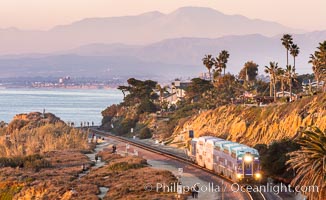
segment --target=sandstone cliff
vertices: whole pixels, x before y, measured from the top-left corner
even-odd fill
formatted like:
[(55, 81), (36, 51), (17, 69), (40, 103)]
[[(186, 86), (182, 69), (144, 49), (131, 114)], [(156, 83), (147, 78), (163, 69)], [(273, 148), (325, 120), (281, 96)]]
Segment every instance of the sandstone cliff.
[(242, 105), (223, 106), (216, 109), (203, 112), (190, 118), (185, 122), (177, 126), (174, 131), (175, 142), (179, 138), (178, 135), (183, 135), (184, 138), (188, 139), (188, 130), (194, 130), (195, 136), (196, 137), (204, 135), (212, 135), (234, 141), (250, 145), (254, 145), (258, 143), (268, 144), (274, 141), (286, 138), (293, 138), (300, 134), (304, 126), (317, 125), (321, 130), (326, 129), (326, 94), (320, 94), (320, 95), (302, 99), (295, 102), (278, 105), (271, 105), (264, 107), (246, 107)]

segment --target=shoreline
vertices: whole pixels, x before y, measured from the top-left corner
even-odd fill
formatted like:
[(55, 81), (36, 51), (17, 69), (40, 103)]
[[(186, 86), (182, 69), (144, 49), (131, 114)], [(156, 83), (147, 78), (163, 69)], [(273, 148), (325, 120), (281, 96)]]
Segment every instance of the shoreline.
[(36, 89), (34, 90), (41, 89), (39, 90), (45, 89), (43, 90), (52, 89), (58, 89), (67, 90), (71, 89), (82, 90), (106, 90), (117, 89), (117, 86), (98, 87), (87, 86), (85, 88), (85, 86), (67, 87), (34, 87), (18, 86), (15, 86), (11, 87), (0, 87), (0, 90), (6, 90), (23, 89)]

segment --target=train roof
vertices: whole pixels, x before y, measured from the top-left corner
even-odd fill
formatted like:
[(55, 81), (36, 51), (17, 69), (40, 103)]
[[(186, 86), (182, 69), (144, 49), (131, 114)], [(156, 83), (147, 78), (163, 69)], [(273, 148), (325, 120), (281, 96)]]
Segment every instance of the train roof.
[(231, 154), (231, 152), (232, 152), (236, 153), (237, 157), (240, 156), (240, 157), (244, 154), (248, 152), (253, 153), (251, 154), (259, 155), (258, 150), (255, 149), (247, 146), (246, 145), (230, 141), (215, 137), (211, 136), (201, 136), (201, 137), (191, 139), (194, 141), (198, 141), (200, 140), (205, 142), (210, 141), (214, 142), (214, 146), (217, 146), (224, 149), (224, 148), (229, 150)]
[(233, 148), (241, 146), (239, 147), (243, 147), (244, 145), (237, 143), (228, 143), (226, 144), (221, 145), (224, 147), (222, 148), (227, 148), (229, 150), (233, 149)]
[(216, 146), (223, 147), (223, 145), (228, 144), (230, 144), (235, 143), (230, 141), (224, 140), (220, 140), (222, 141), (217, 141), (213, 144)]
[(240, 154), (242, 154), (238, 156), (240, 156), (248, 152), (252, 154), (258, 155), (259, 156), (258, 150), (255, 149), (250, 147), (246, 147), (246, 148), (240, 150), (239, 153)]
[(202, 136), (197, 139), (199, 140), (205, 140), (205, 141), (209, 139), (214, 139), (217, 137), (209, 136)]
[(211, 143), (215, 144), (215, 142), (222, 141), (226, 141), (224, 139), (218, 138), (210, 138), (205, 141), (207, 142), (213, 142)]

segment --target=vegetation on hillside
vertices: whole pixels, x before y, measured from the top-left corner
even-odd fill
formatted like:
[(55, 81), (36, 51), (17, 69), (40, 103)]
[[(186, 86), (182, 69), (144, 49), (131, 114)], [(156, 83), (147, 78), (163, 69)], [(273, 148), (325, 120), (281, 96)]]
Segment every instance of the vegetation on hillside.
[(293, 170), (287, 170), (286, 163), (289, 159), (289, 157), (288, 153), (293, 152), (299, 149), (300, 148), (299, 144), (296, 143), (289, 139), (281, 139), (283, 140), (273, 142), (269, 145), (263, 144), (257, 144), (253, 147), (255, 148), (259, 151), (261, 167), (262, 167), (264, 173), (264, 177), (271, 177), (277, 181), (288, 183), (294, 178), (294, 174)]
[(292, 182), (292, 185), (297, 186), (297, 185), (306, 187), (313, 186), (318, 186), (319, 191), (311, 192), (306, 193), (309, 199), (313, 200), (324, 199), (326, 198), (326, 129), (322, 130), (317, 127), (313, 127), (303, 132), (303, 136), (298, 139), (298, 144), (300, 144), (300, 149), (296, 151), (289, 153), (290, 159), (287, 163), (289, 164), (289, 169), (295, 171), (296, 175)]

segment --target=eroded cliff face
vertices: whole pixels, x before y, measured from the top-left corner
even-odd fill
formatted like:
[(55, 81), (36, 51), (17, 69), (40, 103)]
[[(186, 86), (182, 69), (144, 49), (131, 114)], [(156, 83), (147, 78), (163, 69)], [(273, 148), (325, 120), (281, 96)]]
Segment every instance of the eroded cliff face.
[(213, 135), (219, 137), (253, 146), (254, 145), (260, 143), (268, 144), (274, 141), (280, 140), (284, 138), (293, 138), (299, 135), (305, 126), (315, 125), (322, 129), (326, 129), (326, 94), (320, 94), (320, 95), (302, 99), (295, 102), (278, 105), (271, 105), (264, 107), (248, 107), (236, 105), (220, 107), (214, 110), (207, 111), (192, 117), (184, 123), (178, 125), (174, 131), (174, 136), (181, 135), (183, 134), (186, 139), (188, 138), (188, 130), (194, 130), (195, 137), (206, 135)]

